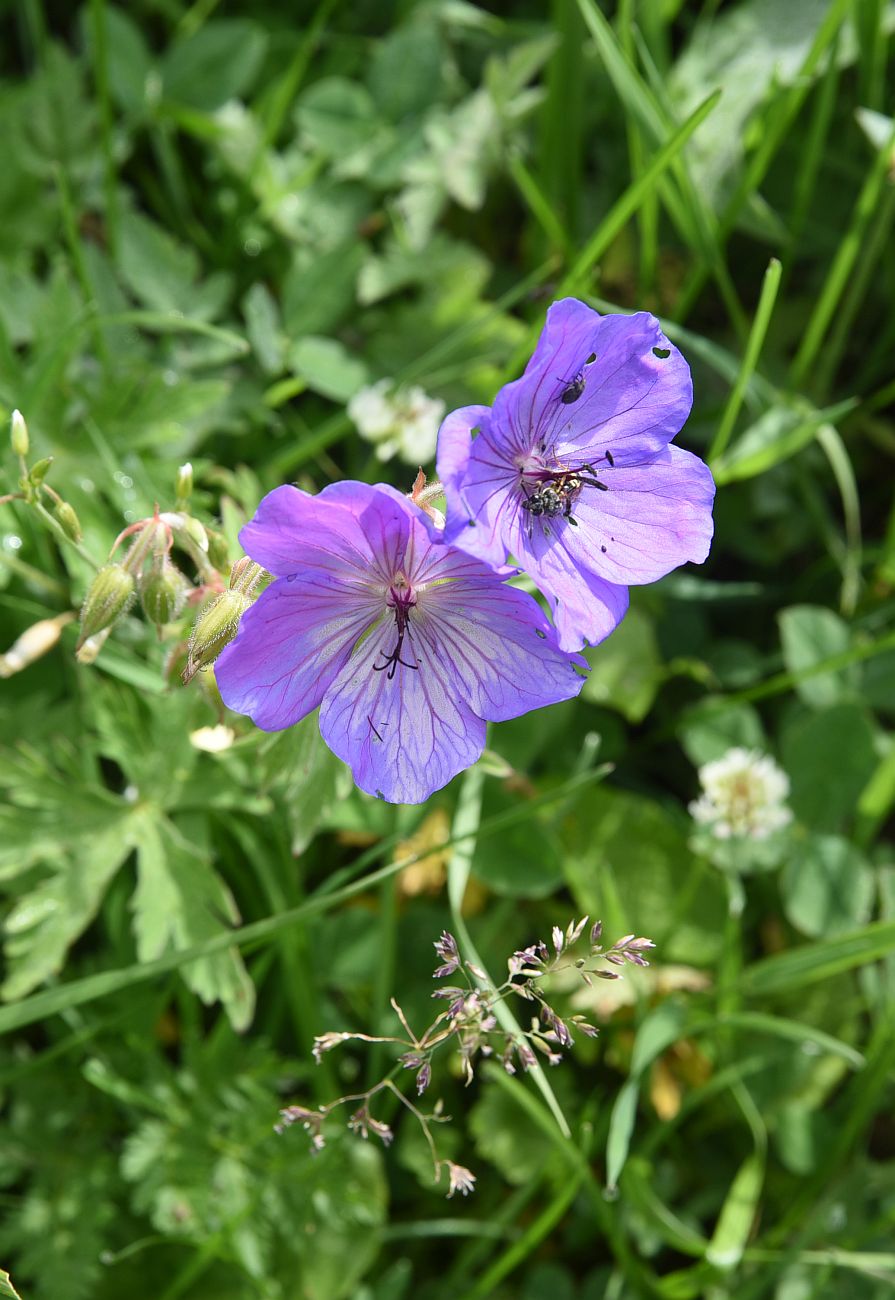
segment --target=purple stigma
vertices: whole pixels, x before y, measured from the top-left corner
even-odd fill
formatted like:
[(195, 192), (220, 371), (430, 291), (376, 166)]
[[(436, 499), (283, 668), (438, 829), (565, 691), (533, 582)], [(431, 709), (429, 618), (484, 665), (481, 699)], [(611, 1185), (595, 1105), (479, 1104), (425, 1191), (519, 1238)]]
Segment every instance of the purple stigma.
[(373, 663), (373, 671), (380, 672), (388, 669), (387, 676), (388, 680), (394, 680), (398, 664), (414, 671), (418, 671), (418, 665), (408, 663), (400, 657), (405, 637), (410, 636), (409, 625), (409, 612), (416, 604), (416, 598), (412, 588), (403, 574), (399, 574), (390, 589), (387, 601), (388, 608), (393, 609), (397, 632), (397, 641), (393, 650), (389, 655), (381, 652), (385, 662), (381, 665)]

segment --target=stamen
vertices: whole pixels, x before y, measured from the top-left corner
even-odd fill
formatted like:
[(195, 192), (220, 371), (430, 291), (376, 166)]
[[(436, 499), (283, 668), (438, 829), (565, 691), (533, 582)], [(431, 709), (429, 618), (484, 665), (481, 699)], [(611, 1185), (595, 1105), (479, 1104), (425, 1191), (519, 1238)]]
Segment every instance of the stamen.
[(404, 585), (405, 579), (397, 587), (393, 586), (390, 590), (387, 605), (394, 610), (397, 633), (397, 640), (393, 651), (388, 655), (380, 651), (385, 661), (382, 665), (373, 663), (373, 672), (387, 671), (387, 680), (393, 680), (399, 664), (413, 671), (418, 671), (418, 665), (408, 663), (400, 657), (405, 636), (410, 637), (409, 620), (409, 611), (417, 603), (409, 586)]

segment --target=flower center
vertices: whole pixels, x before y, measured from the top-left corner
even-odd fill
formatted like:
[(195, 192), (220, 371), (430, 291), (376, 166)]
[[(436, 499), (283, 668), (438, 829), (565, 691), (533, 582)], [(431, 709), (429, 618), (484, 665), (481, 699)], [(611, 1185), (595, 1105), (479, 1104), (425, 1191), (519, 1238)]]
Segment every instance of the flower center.
[(388, 656), (383, 651), (384, 664), (373, 664), (373, 671), (387, 671), (388, 680), (392, 680), (396, 673), (398, 664), (416, 671), (419, 665), (408, 663), (400, 657), (405, 637), (410, 637), (409, 624), (410, 611), (417, 603), (413, 588), (405, 575), (400, 572), (395, 576), (389, 589), (386, 601), (387, 606), (394, 614), (397, 636), (394, 648)]
[[(608, 492), (610, 486), (596, 477), (600, 472), (596, 465), (603, 461), (608, 468), (614, 468), (614, 460), (610, 450), (593, 460), (575, 465), (563, 463), (553, 454), (545, 458), (546, 444), (542, 443), (538, 455), (532, 454), (519, 464), (520, 486), (522, 496), (521, 507), (529, 515), (528, 536), (531, 541), (534, 519), (540, 517), (549, 519), (564, 518), (570, 525), (577, 526), (577, 522), (572, 513), (573, 505), (586, 487)], [(543, 524), (544, 535), (549, 536), (549, 526)]]

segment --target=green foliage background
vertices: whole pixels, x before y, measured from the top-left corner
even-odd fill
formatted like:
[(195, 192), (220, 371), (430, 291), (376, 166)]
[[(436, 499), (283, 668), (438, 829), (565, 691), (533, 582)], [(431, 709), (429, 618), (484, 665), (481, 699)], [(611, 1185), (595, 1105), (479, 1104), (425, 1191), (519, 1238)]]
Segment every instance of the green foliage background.
[[(86, 552), (101, 561), (121, 528), (172, 502), (177, 465), (193, 461), (196, 515), (234, 537), (266, 489), (382, 473), (344, 412), (351, 394), (381, 376), (417, 382), (451, 406), (490, 399), (522, 366), (551, 299), (574, 292), (601, 308), (656, 310), (693, 367), (697, 403), (680, 442), (709, 456), (719, 484), (716, 542), (709, 563), (635, 592), (629, 618), (598, 651), (582, 700), (493, 729), (488, 761), (417, 809), (385, 807), (357, 793), (309, 721), (276, 738), (232, 717), (238, 743), (216, 756), (195, 749), (189, 733), (219, 720), (208, 682), (173, 686), (165, 665), (187, 622), (159, 637), (137, 616), (123, 621), (92, 668), (74, 662), (75, 632), (0, 690), (0, 878), (5, 893), (0, 1254), (24, 1300), (354, 1300), (635, 1297), (885, 1297), (894, 1287), (895, 862), (887, 832), (895, 799), (892, 460), (895, 453), (892, 6), (887, 0), (679, 0), (321, 3), (19, 0), (0, 9), (0, 413), (25, 412), (34, 456), (54, 456), (49, 481), (80, 515)], [(312, 1064), (312, 1037), (331, 1028), (393, 1033), (392, 993), (419, 1028), (431, 1014), (432, 942), (444, 927), (469, 931), (484, 964), (500, 976), (509, 951), (584, 913), (657, 940), (656, 963), (614, 1008), (596, 999), (602, 1034), (538, 1086), (488, 1068), (465, 1090), (448, 1063), (432, 1087), (453, 1117), (442, 1148), (479, 1177), (471, 1198), (445, 1202), (409, 1116), (388, 1153), (334, 1128), (327, 1150), (313, 1158), (299, 1129), (272, 1134), (279, 1104), (323, 1101), (376, 1080), (387, 1058), (347, 1049)], [(779, 853), (710, 863), (691, 837), (697, 768), (735, 743), (774, 753), (790, 777), (795, 823)], [(91, 568), (21, 501), (0, 506), (0, 626), (5, 647), (38, 619), (79, 606)], [(447, 888), (411, 896), (399, 871), (454, 822)], [(18, 468), (7, 456), (2, 491), (17, 491)]]

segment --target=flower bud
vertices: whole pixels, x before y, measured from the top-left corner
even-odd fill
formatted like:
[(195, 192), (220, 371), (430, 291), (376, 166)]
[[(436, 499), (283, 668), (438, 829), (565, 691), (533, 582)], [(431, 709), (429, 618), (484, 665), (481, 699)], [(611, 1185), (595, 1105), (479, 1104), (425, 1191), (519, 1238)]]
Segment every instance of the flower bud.
[(134, 576), (119, 563), (109, 563), (99, 570), (87, 593), (81, 613), (81, 633), (78, 644), (78, 650), (90, 638), (113, 624), (127, 609), (136, 593)]
[(208, 535), (204, 527), (199, 520), (187, 515), (183, 518), (182, 531), (203, 553), (207, 553), (209, 548), (209, 542)]
[(92, 665), (96, 660), (110, 633), (111, 628), (107, 628), (79, 643), (76, 649), (76, 660), (83, 665)]
[(226, 572), (230, 564), (229, 557), (229, 547), (226, 539), (223, 534), (215, 530), (207, 529), (208, 547), (208, 557), (214, 568), (220, 573)]
[(13, 453), (19, 457), (27, 457), (29, 449), (30, 441), (26, 422), (20, 411), (17, 409), (12, 412), (10, 430), (10, 440)]
[(41, 620), (25, 630), (5, 654), (0, 655), (0, 678), (9, 677), (21, 671), (49, 652), (56, 644), (65, 625), (74, 618), (74, 614), (69, 611), (54, 618)]
[(53, 462), (54, 457), (45, 457), (36, 462), (31, 468), (28, 474), (28, 481), (32, 487), (39, 487), (43, 482)]
[(141, 590), (141, 602), (145, 613), (149, 620), (160, 627), (171, 622), (177, 617), (184, 605), (189, 584), (185, 578), (171, 562), (164, 558), (160, 564), (154, 565)]
[(266, 570), (244, 555), (240, 560), (236, 561), (230, 571), (229, 586), (232, 591), (237, 591), (247, 596), (251, 595), (258, 584), (266, 575)]
[(187, 665), (183, 673), (183, 680), (186, 685), (199, 669), (212, 663), (236, 634), (241, 616), (252, 602), (248, 596), (237, 590), (228, 590), (211, 602), (199, 615), (191, 638)]
[(191, 463), (187, 462), (179, 468), (176, 483), (176, 501), (178, 507), (184, 507), (188, 502), (193, 492), (193, 469)]
[(73, 507), (66, 501), (59, 499), (55, 504), (53, 514), (68, 538), (75, 543), (80, 542), (82, 535), (82, 528), (78, 517)]

